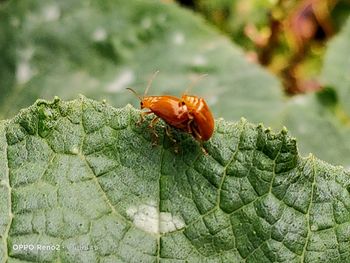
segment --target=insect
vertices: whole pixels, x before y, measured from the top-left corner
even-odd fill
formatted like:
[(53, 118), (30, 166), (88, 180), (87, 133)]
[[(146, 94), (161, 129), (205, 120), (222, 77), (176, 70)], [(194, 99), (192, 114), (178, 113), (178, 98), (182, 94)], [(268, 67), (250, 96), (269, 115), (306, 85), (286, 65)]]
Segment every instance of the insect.
[(184, 94), (181, 99), (181, 105), (186, 105), (190, 121), (189, 125), (192, 133), (195, 138), (200, 141), (206, 141), (210, 139), (213, 133), (214, 129), (214, 119), (212, 114), (207, 104), (204, 99), (196, 96)]
[(126, 88), (135, 94), (139, 98), (141, 110), (142, 109), (146, 108), (150, 110), (141, 114), (141, 121), (144, 115), (153, 113), (156, 115), (152, 120), (149, 126), (153, 127), (156, 122), (161, 118), (169, 125), (185, 132), (189, 133), (197, 140), (201, 143), (210, 139), (214, 130), (214, 118), (209, 108), (204, 99), (196, 96), (184, 94), (181, 98), (167, 95), (159, 96), (146, 96), (152, 81), (158, 72), (156, 72), (152, 77), (148, 84), (142, 97), (137, 94), (132, 88)]
[(181, 103), (181, 99), (174, 96), (165, 95), (161, 96), (146, 96), (148, 90), (150, 86), (152, 81), (158, 72), (156, 72), (152, 77), (146, 88), (143, 96), (141, 98), (132, 88), (126, 88), (135, 94), (140, 100), (140, 105), (141, 109), (150, 109), (146, 112), (143, 112), (141, 116), (141, 121), (144, 115), (154, 113), (156, 116), (151, 122), (149, 126), (153, 127), (156, 122), (161, 118), (169, 125), (182, 130), (189, 132), (188, 127), (189, 117), (186, 104)]
[[(182, 104), (180, 99), (176, 97), (172, 96), (164, 95), (166, 96), (152, 96), (140, 97), (140, 105), (142, 110), (146, 108), (150, 110), (142, 113), (142, 117), (149, 114), (153, 113), (157, 116), (150, 122), (152, 127), (160, 118), (164, 120), (169, 125), (182, 130), (187, 130), (187, 123), (189, 119), (188, 113), (186, 105)], [(131, 88), (127, 88), (133, 92), (134, 92)]]

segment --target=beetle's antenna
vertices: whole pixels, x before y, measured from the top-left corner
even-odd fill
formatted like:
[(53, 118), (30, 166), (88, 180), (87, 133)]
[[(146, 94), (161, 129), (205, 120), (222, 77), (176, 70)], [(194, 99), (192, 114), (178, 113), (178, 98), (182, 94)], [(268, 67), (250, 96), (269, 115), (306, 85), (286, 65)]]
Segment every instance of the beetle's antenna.
[(208, 74), (202, 74), (200, 75), (193, 80), (191, 82), (183, 94), (189, 94), (189, 93), (191, 90), (199, 81), (208, 76)]
[(153, 81), (159, 72), (159, 70), (157, 70), (152, 76), (149, 81), (145, 90), (143, 97), (145, 97), (148, 92), (149, 89)]
[(127, 88), (125, 89), (132, 91), (130, 92), (134, 93), (134, 95), (138, 98), (139, 98), (140, 101), (142, 101), (142, 98), (138, 95), (136, 91), (131, 88)]

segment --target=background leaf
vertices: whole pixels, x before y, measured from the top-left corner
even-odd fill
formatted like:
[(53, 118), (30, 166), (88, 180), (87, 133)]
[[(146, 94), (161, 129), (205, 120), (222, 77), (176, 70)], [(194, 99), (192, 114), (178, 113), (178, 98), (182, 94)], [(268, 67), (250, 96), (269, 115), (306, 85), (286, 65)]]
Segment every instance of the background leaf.
[[(174, 4), (162, 4), (157, 1), (107, 1), (103, 2), (89, 1), (48, 1), (43, 5), (34, 0), (24, 2), (13, 1), (2, 8), (0, 23), (3, 37), (0, 41), (0, 52), (6, 54), (6, 63), (0, 67), (0, 75), (8, 80), (1, 88), (7, 95), (0, 98), (0, 112), (4, 116), (11, 116), (23, 107), (31, 105), (38, 98), (50, 99), (56, 95), (66, 99), (73, 99), (80, 93), (95, 99), (106, 98), (116, 106), (123, 106), (130, 101), (137, 105), (134, 96), (125, 91), (125, 87), (133, 87), (142, 94), (150, 76), (157, 70), (161, 70), (150, 90), (151, 94), (172, 94), (178, 96), (183, 93), (194, 79), (205, 73), (210, 74), (193, 88), (193, 93), (205, 96), (217, 117), (237, 119), (244, 116), (252, 121), (272, 123), (282, 106), (282, 93), (278, 81), (255, 65), (246, 61), (241, 51), (222, 36), (209, 27), (198, 17)], [(8, 68), (7, 63), (13, 66)], [(267, 102), (271, 107), (266, 107)]]
[(300, 138), (299, 148), (302, 153), (315, 153), (318, 158), (322, 158), (335, 164), (340, 165), (344, 165), (349, 168), (350, 162), (349, 156), (350, 152), (349, 127), (342, 122), (336, 115), (334, 111), (334, 106), (324, 105), (322, 100), (333, 100), (326, 97), (330, 96), (327, 91), (319, 93), (297, 96), (289, 101), (285, 112), (283, 116), (283, 122), (289, 129), (294, 136), (299, 139)]
[[(150, 76), (157, 70), (161, 70), (151, 87), (150, 94), (170, 94), (178, 96), (196, 79), (204, 73), (209, 75), (194, 86), (191, 92), (206, 98), (216, 118), (222, 117), (234, 121), (244, 117), (253, 122), (279, 129), (285, 126), (298, 138), (300, 151), (304, 154), (312, 153), (316, 156), (331, 163), (350, 167), (349, 117), (347, 108), (348, 92), (347, 69), (346, 52), (349, 22), (336, 41), (330, 43), (325, 63), (323, 77), (324, 81), (334, 92), (322, 92), (315, 95), (300, 95), (294, 98), (284, 98), (281, 85), (277, 78), (267, 73), (260, 66), (247, 62), (242, 51), (214, 29), (209, 27), (202, 18), (174, 4), (166, 4), (155, 1), (64, 1), (46, 1), (44, 5), (35, 0), (27, 1), (8, 1), (0, 5), (0, 51), (2, 55), (0, 62), (0, 117), (5, 118), (12, 116), (22, 108), (31, 105), (38, 98), (52, 99), (56, 94), (64, 99), (73, 99), (80, 93), (95, 99), (106, 99), (116, 107), (122, 107), (127, 103), (139, 104), (133, 95), (125, 91), (125, 87), (132, 87), (142, 94)], [(265, 9), (272, 4), (266, 2)]]
[(350, 48), (350, 19), (348, 19), (342, 30), (340, 34), (335, 37), (329, 45), (328, 51), (325, 58), (324, 66), (322, 74), (322, 78), (326, 85), (333, 87), (336, 91), (340, 110), (344, 111), (344, 114), (346, 114), (348, 125), (350, 122), (350, 105), (348, 99), (350, 96), (350, 75), (348, 74), (350, 70), (350, 62), (345, 54)]
[(291, 130), (292, 134), (296, 136), (300, 142), (299, 146), (302, 152), (306, 153), (309, 152), (316, 153), (318, 157), (336, 164), (341, 164), (350, 167), (350, 142), (349, 138), (350, 130), (350, 113), (349, 109), (350, 89), (350, 81), (348, 73), (350, 69), (350, 64), (348, 58), (344, 55), (350, 47), (350, 19), (341, 31), (341, 33), (330, 42), (327, 51), (324, 63), (322, 75), (322, 80), (326, 88), (322, 91), (315, 94), (304, 95), (298, 96), (290, 100), (282, 122)]
[[(151, 133), (147, 127), (147, 121), (140, 126), (136, 125), (140, 112), (129, 106), (118, 110), (102, 103), (82, 98), (68, 103), (57, 100), (52, 102), (40, 101), (11, 120), (0, 123), (0, 168), (1, 190), (0, 212), (1, 260), (10, 262), (25, 261), (100, 262), (223, 262), (346, 262), (350, 255), (349, 243), (350, 195), (350, 174), (342, 169), (322, 162), (311, 155), (306, 158), (300, 157), (297, 151), (296, 140), (288, 136), (285, 129), (276, 135), (264, 127), (251, 124), (244, 120), (234, 123), (217, 121), (214, 137), (204, 145), (209, 155), (204, 155), (198, 144), (190, 135), (171, 131), (178, 142), (176, 146), (165, 134), (161, 123), (155, 127), (159, 137), (158, 145), (152, 146)], [(16, 250), (16, 244), (50, 245), (55, 248), (59, 245), (60, 250)]]

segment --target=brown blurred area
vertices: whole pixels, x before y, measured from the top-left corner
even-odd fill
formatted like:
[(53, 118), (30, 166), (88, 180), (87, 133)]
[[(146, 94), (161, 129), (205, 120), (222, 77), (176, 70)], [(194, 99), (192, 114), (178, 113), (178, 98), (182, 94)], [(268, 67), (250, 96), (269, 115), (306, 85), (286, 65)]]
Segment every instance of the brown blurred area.
[(291, 95), (315, 91), (322, 89), (317, 77), (322, 66), (322, 60), (325, 50), (325, 44), (341, 27), (350, 11), (350, 1), (330, 0), (255, 0), (177, 0), (180, 4), (202, 14), (208, 20), (244, 49), (249, 60), (259, 63), (278, 76), (282, 81), (286, 94)]

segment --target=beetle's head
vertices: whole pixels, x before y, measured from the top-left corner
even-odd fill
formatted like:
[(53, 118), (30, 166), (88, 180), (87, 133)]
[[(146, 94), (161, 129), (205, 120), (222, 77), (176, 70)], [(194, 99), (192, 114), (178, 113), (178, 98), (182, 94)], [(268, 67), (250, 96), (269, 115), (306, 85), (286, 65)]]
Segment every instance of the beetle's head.
[(143, 100), (141, 100), (140, 103), (140, 107), (141, 109), (145, 108), (145, 104)]

